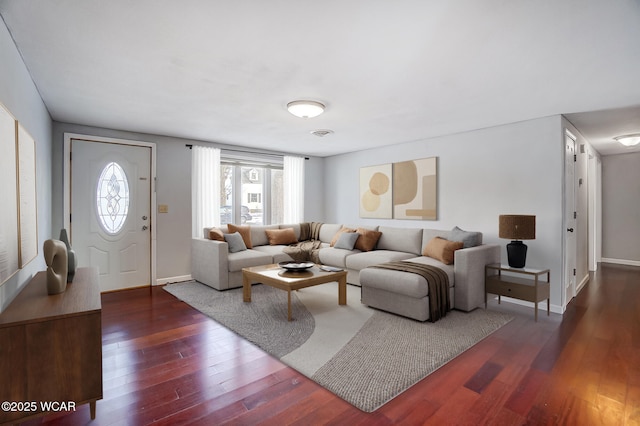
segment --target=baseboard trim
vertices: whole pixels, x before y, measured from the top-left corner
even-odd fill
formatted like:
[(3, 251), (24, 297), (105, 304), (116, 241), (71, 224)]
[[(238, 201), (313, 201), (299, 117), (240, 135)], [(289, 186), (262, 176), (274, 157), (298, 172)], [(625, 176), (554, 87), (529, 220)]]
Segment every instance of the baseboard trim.
[(588, 274), (583, 278), (583, 280), (577, 285), (576, 292), (576, 296), (588, 282), (590, 278)]
[(606, 263), (618, 264), (622, 265), (633, 266), (640, 266), (640, 261), (628, 260), (622, 259), (606, 258), (602, 258), (601, 262)]
[(184, 276), (169, 277), (158, 279), (157, 278), (156, 283), (155, 285), (159, 286), (169, 284), (180, 282), (188, 281), (192, 280), (192, 279), (191, 275), (182, 275)]

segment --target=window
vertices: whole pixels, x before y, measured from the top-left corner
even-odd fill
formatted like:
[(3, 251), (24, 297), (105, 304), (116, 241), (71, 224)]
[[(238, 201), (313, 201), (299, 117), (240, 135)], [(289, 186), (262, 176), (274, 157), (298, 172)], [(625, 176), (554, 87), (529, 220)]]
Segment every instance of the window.
[(275, 164), (273, 159), (263, 162), (259, 161), (225, 157), (224, 152), (221, 161), (221, 177), (220, 182), (221, 186), (220, 215), (221, 224), (233, 223), (238, 224), (269, 224), (282, 222), (283, 210), (282, 164)]
[(117, 234), (123, 227), (128, 214), (129, 200), (129, 187), (126, 175), (122, 167), (118, 163), (112, 162), (105, 166), (98, 180), (96, 194), (97, 212), (100, 224), (107, 233), (113, 235)]

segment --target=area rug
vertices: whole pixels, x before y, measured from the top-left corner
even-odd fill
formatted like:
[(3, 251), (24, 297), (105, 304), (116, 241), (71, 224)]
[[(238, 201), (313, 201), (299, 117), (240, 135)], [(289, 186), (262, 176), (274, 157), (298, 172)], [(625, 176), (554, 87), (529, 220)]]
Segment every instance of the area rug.
[(252, 303), (243, 303), (242, 288), (219, 292), (195, 281), (164, 286), (165, 290), (212, 318), (363, 411), (372, 412), (511, 320), (511, 316), (481, 309), (467, 313), (452, 311), (435, 323), (423, 323), (366, 307), (360, 303), (360, 287), (347, 285), (347, 306), (339, 306), (337, 302), (337, 282), (308, 288), (292, 293), (292, 307), (293, 321), (287, 321), (287, 295), (284, 291), (261, 285), (252, 285)]

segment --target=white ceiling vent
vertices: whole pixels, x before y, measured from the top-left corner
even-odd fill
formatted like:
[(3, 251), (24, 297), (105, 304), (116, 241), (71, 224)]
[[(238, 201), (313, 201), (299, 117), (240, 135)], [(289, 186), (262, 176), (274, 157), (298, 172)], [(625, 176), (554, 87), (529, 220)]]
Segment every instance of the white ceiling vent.
[(309, 132), (312, 134), (319, 137), (323, 137), (329, 134), (335, 133), (331, 130), (323, 129), (318, 129), (320, 130), (316, 130)]

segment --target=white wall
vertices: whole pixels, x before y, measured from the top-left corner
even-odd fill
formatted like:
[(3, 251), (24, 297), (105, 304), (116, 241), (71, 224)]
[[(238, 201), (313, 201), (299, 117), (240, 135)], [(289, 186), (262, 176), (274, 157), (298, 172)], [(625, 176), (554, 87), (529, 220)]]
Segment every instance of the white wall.
[(629, 153), (627, 154), (606, 156), (602, 157), (602, 194), (603, 236), (602, 261), (606, 262), (640, 266), (640, 153)]
[(23, 285), (30, 280), (35, 273), (46, 268), (42, 252), (42, 247), (45, 240), (52, 237), (50, 209), (51, 201), (51, 118), (22, 60), (4, 23), (0, 19), (0, 102), (5, 106), (33, 137), (36, 143), (36, 184), (38, 209), (37, 213), (38, 229), (38, 257), (0, 286), (0, 311), (4, 310), (17, 294)]
[[(53, 196), (52, 207), (53, 227), (58, 233), (63, 224), (63, 155), (64, 133), (74, 133), (156, 143), (157, 151), (157, 204), (167, 204), (170, 212), (157, 214), (156, 234), (157, 238), (157, 278), (159, 282), (169, 282), (191, 275), (190, 256), (191, 226), (191, 151), (185, 144), (195, 144), (208, 145), (206, 142), (161, 136), (55, 122), (53, 128), (53, 161), (52, 180)], [(306, 183), (305, 190), (305, 216), (311, 220), (323, 221), (317, 213), (323, 210), (318, 194), (322, 194), (322, 169), (323, 159), (311, 158), (305, 164)], [(213, 146), (224, 147), (218, 144), (209, 144)]]
[[(325, 160), (325, 221), (352, 224), (376, 224), (403, 227), (417, 227), (447, 229), (457, 226), (467, 230), (483, 231), (485, 243), (499, 244), (504, 248), (509, 241), (498, 239), (498, 215), (503, 214), (536, 214), (537, 238), (526, 242), (528, 246), (527, 267), (551, 269), (551, 301), (553, 311), (561, 312), (563, 211), (563, 135), (561, 115), (544, 118), (408, 143), (330, 157)], [(438, 156), (438, 219), (433, 221), (359, 219), (359, 167)], [(502, 249), (503, 262), (506, 263), (506, 248)]]

